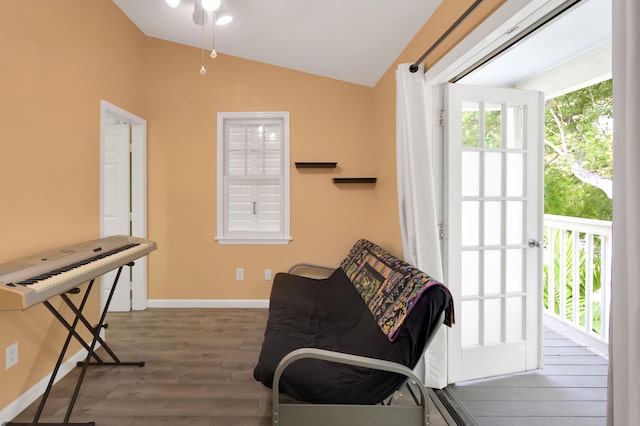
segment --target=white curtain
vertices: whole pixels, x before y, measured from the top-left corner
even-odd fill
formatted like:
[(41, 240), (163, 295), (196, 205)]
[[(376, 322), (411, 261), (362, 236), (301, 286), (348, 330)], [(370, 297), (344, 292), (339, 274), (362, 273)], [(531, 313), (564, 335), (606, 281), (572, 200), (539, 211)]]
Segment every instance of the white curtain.
[[(409, 70), (410, 64), (400, 64), (396, 72), (396, 154), (399, 210), (404, 259), (438, 280), (443, 280), (443, 274), (437, 216), (436, 191), (432, 162), (432, 150), (428, 136), (428, 107), (425, 86), (423, 67), (413, 74)], [(446, 330), (442, 326), (425, 354), (425, 383), (426, 387), (441, 388), (447, 386), (446, 343)]]
[(609, 355), (609, 372), (608, 425), (626, 425), (637, 424), (640, 417), (640, 203), (640, 2), (636, 0), (613, 0), (613, 90), (614, 136), (613, 243), (612, 289)]

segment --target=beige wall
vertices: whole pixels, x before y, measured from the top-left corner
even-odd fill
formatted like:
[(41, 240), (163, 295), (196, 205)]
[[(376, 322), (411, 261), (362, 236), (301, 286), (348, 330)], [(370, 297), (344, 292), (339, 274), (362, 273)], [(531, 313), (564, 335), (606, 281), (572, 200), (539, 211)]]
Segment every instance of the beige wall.
[[(446, 0), (373, 89), (223, 55), (214, 61), (208, 60), (206, 77), (199, 74), (200, 50), (145, 37), (110, 0), (26, 0), (2, 3), (0, 17), (0, 189), (0, 264), (45, 249), (99, 237), (99, 102), (101, 98), (148, 120), (148, 211), (149, 237), (159, 244), (149, 261), (149, 299), (266, 299), (271, 285), (262, 279), (263, 269), (282, 270), (294, 263), (304, 261), (337, 265), (356, 238), (367, 237), (399, 254), (401, 250), (395, 187), (395, 64), (414, 61), (473, 1)], [(216, 242), (215, 169), (217, 111), (289, 111), (291, 120), (291, 161), (338, 161), (338, 169), (330, 171), (291, 171), (291, 244), (282, 246), (221, 246)], [(23, 312), (0, 312), (0, 411), (50, 372), (64, 334), (40, 305)], [(336, 186), (330, 181), (333, 176), (377, 176), (377, 185)], [(20, 347), (20, 363), (5, 371), (4, 348), (18, 340)], [(468, 23), (426, 61), (429, 66), (469, 29)], [(487, 0), (468, 22), (478, 22), (501, 1)], [(235, 267), (245, 267), (245, 282), (234, 281)], [(98, 303), (96, 291), (89, 310), (94, 317)]]
[[(375, 175), (376, 171), (372, 149), (371, 116), (371, 88), (224, 55), (214, 60), (207, 58), (208, 74), (200, 76), (200, 50), (155, 39), (148, 39), (147, 44), (147, 101), (149, 176), (149, 238), (157, 242), (158, 250), (150, 256), (149, 299), (268, 299), (271, 283), (263, 279), (264, 269), (285, 270), (295, 262), (308, 261), (336, 266), (356, 238), (370, 234), (373, 202), (376, 189), (372, 185), (339, 186), (332, 183), (333, 175), (354, 176)], [(214, 240), (216, 234), (216, 113), (230, 111), (286, 111), (290, 112), (291, 174), (291, 234), (293, 239), (288, 245), (221, 245)], [(297, 171), (294, 161), (338, 161), (338, 170)], [(245, 268), (245, 281), (235, 281), (234, 272), (237, 267)]]
[[(0, 11), (0, 263), (59, 246), (99, 237), (99, 143), (100, 99), (105, 99), (144, 117), (144, 37), (110, 0), (23, 0), (1, 2)], [(22, 312), (0, 312), (0, 410), (12, 402), (50, 372), (63, 340), (62, 327), (52, 321), (53, 316), (40, 305)], [(15, 342), (19, 342), (19, 364), (5, 371), (5, 348)], [(89, 316), (96, 317), (98, 291), (87, 308)], [(79, 345), (75, 345), (70, 353), (75, 353)]]

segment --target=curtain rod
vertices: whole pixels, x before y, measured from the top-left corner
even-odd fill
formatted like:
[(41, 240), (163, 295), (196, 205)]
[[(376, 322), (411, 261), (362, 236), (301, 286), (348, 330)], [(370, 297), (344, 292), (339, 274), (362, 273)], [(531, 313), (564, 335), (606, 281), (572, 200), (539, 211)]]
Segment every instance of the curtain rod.
[(409, 67), (409, 70), (413, 73), (418, 72), (419, 66), (425, 59), (432, 52), (464, 21), (483, 0), (476, 0), (441, 36), (416, 62)]

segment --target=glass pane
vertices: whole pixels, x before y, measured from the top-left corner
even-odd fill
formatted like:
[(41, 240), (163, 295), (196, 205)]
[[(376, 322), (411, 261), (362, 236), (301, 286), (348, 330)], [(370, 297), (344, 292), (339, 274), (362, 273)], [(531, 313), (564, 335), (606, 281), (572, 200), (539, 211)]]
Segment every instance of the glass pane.
[(479, 161), (479, 152), (475, 152), (463, 151), (461, 159), (462, 163), (461, 165), (462, 175), (462, 190), (461, 192), (462, 196), (479, 196), (479, 187), (480, 177), (479, 168), (480, 170)]
[(524, 250), (520, 249), (508, 249), (506, 253), (505, 265), (506, 269), (506, 292), (517, 292), (523, 290), (523, 281), (524, 277), (523, 270), (523, 262)]
[(523, 330), (523, 302), (522, 297), (510, 297), (505, 299), (506, 305), (505, 314), (507, 319), (506, 324), (505, 337), (507, 342), (510, 342), (522, 340), (524, 335)]
[(502, 217), (501, 202), (497, 201), (488, 201), (484, 203), (484, 245), (498, 245), (502, 244)]
[(239, 125), (229, 124), (227, 128), (228, 135), (227, 138), (227, 146), (229, 151), (236, 150), (245, 150), (245, 125)]
[(461, 273), (462, 295), (465, 296), (475, 296), (479, 295), (479, 280), (480, 274), (479, 251), (463, 251), (461, 259)]
[(227, 227), (230, 232), (246, 231), (251, 231), (254, 227), (254, 218), (252, 213), (253, 209), (253, 201), (254, 199), (252, 186), (238, 181), (229, 181), (227, 193), (228, 195), (227, 207), (228, 213)]
[(231, 176), (244, 176), (246, 172), (245, 153), (244, 151), (229, 151), (228, 156), (227, 168), (228, 166), (227, 174)]
[(258, 184), (257, 192), (258, 192), (256, 211), (257, 219), (257, 230), (267, 232), (279, 232), (281, 223), (281, 193), (280, 184), (276, 181)]
[(524, 223), (524, 212), (523, 208), (524, 202), (520, 201), (508, 201), (506, 204), (506, 240), (507, 244), (524, 244), (524, 238), (523, 229)]
[(502, 111), (502, 106), (499, 104), (485, 104), (485, 135), (484, 146), (487, 148), (500, 148), (502, 145), (502, 131), (501, 127)]
[(524, 155), (520, 153), (508, 153), (506, 156), (506, 177), (507, 175), (506, 186), (507, 196), (514, 197), (518, 197), (523, 196), (524, 192), (524, 162), (523, 164)]
[(281, 125), (264, 125), (264, 133), (265, 149), (280, 149), (280, 145), (282, 137), (281, 132)]
[(281, 160), (280, 151), (266, 151), (265, 154), (264, 174), (272, 176), (281, 174)]
[(500, 294), (502, 291), (501, 280), (502, 282), (502, 267), (501, 250), (485, 250), (484, 255), (484, 279), (483, 283), (484, 289), (484, 295)]
[(479, 301), (462, 301), (461, 306), (462, 310), (461, 317), (461, 347), (477, 346), (480, 343), (479, 328), (480, 321), (479, 308)]
[(480, 204), (476, 201), (466, 201), (461, 203), (461, 242), (462, 246), (475, 246), (479, 245), (479, 228)]
[(498, 344), (502, 342), (502, 314), (501, 299), (486, 299), (484, 302), (484, 345)]
[(247, 150), (262, 150), (264, 147), (264, 125), (254, 125), (246, 125), (247, 137)]
[(462, 109), (462, 146), (479, 147), (479, 104), (476, 102), (463, 102)]
[(485, 161), (484, 168), (485, 179), (484, 180), (484, 196), (502, 196), (502, 154), (494, 152), (485, 152), (484, 157)]
[(524, 108), (521, 106), (507, 106), (507, 121), (506, 140), (507, 148), (512, 149), (520, 149), (524, 148), (523, 144), (524, 122)]

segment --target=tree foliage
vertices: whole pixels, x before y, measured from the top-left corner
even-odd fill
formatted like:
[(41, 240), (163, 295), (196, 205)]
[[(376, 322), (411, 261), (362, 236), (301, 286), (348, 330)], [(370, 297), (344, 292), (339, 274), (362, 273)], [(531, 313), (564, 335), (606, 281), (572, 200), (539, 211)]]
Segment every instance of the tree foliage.
[(548, 102), (545, 114), (545, 212), (560, 215), (608, 220), (612, 219), (612, 203), (611, 199), (613, 142), (612, 131), (613, 116), (612, 111), (612, 81), (608, 80), (555, 98)]
[[(608, 80), (555, 98), (547, 102), (545, 110), (544, 162), (545, 196), (545, 213), (576, 217), (611, 220), (612, 216), (612, 148), (613, 144), (612, 129), (613, 118), (612, 111), (612, 81)], [(502, 141), (502, 113), (499, 105), (485, 105), (482, 110), (479, 105), (468, 104), (462, 115), (462, 145), (468, 147), (478, 147), (481, 139), (484, 146), (488, 148), (500, 148)]]

